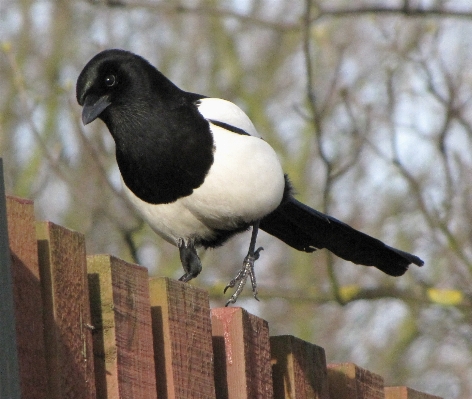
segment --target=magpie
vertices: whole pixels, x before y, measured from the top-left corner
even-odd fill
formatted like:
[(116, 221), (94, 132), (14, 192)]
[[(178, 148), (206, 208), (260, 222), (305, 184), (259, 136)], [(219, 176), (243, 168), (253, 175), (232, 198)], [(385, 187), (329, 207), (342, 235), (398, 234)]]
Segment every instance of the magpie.
[(249, 250), (241, 269), (224, 289), (237, 287), (226, 305), (235, 303), (249, 276), (255, 299), (257, 292), (254, 264), (263, 248), (256, 248), (257, 232), (261, 229), (276, 237), (295, 249), (309, 253), (324, 248), (344, 259), (360, 265), (373, 266), (392, 276), (403, 275), (411, 263), (422, 266), (424, 262), (416, 256), (392, 247), (304, 204), (294, 198), (290, 181), (284, 173), (275, 151), (258, 133), (248, 116), (236, 105), (228, 101), (181, 90), (145, 59), (128, 51), (110, 48), (94, 56), (85, 66), (77, 79), (76, 98), (82, 108), (82, 120), (85, 126), (99, 117), (105, 123), (115, 142), (116, 156), (125, 194), (143, 218), (159, 236), (178, 247), (184, 272), (180, 280), (187, 283), (201, 272), (202, 266), (196, 250), (200, 247), (211, 248), (220, 246), (234, 235), (253, 227)]

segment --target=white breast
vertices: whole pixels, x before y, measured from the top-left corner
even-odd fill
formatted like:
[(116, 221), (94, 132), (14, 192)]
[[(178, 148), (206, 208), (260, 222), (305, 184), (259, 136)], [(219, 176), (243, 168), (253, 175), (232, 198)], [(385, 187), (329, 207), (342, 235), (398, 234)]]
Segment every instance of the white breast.
[(274, 150), (266, 142), (259, 138), (251, 136), (240, 135), (212, 125), (215, 144), (214, 162), (202, 186), (195, 190), (191, 196), (181, 199), (186, 207), (198, 218), (205, 221), (205, 224), (213, 228), (226, 229), (238, 221), (250, 222), (261, 218), (276, 208), (281, 202), (285, 183), (282, 169)]

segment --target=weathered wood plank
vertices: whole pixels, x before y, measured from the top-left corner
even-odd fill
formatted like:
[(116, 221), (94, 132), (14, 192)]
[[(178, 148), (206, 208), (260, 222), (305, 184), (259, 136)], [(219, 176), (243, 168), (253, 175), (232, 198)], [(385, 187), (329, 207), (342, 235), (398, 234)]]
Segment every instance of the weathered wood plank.
[(42, 296), (39, 275), (38, 254), (35, 227), (34, 207), (32, 201), (11, 197), (7, 197), (8, 234), (10, 243), (11, 261), (11, 269), (13, 280), (13, 289), (15, 308), (16, 331), (22, 398), (48, 398), (46, 363), (45, 353)]
[(420, 392), (405, 386), (398, 386), (396, 387), (385, 387), (385, 399), (443, 399), (439, 397), (421, 392)]
[(215, 386), (218, 399), (273, 399), (273, 394), (270, 347), (268, 322), (251, 314), (240, 308), (218, 308), (211, 311), (213, 338), (213, 344), (215, 360)]
[(94, 327), (94, 358), (97, 392), (97, 398), (118, 398), (157, 399), (149, 292), (148, 273), (146, 268), (128, 263), (117, 258), (107, 255), (87, 256), (87, 264), (92, 315), (92, 323)]
[(212, 340), (209, 303), (208, 293), (191, 285), (166, 278), (152, 278), (150, 282), (150, 293), (151, 299), (156, 369), (156, 375), (159, 399), (215, 399)]
[(323, 348), (289, 335), (270, 337), (274, 394), (274, 399), (329, 399), (327, 369), (325, 352)]
[(20, 399), (21, 395), (20, 388), (20, 373), (19, 369), (16, 330), (15, 309), (13, 291), (13, 283), (10, 254), (5, 192), (3, 176), (3, 161), (0, 157), (0, 279), (1, 283), (0, 296), (0, 398)]
[(56, 225), (50, 222), (42, 222), (36, 224), (36, 229), (44, 311), (44, 318), (46, 353), (49, 392), (49, 399), (64, 399), (95, 398), (95, 391), (92, 344), (92, 332), (90, 328), (90, 310), (86, 267), (85, 240), (83, 235)]
[(330, 398), (343, 399), (384, 399), (384, 382), (382, 377), (358, 366), (352, 363), (342, 363), (338, 364), (327, 364)]

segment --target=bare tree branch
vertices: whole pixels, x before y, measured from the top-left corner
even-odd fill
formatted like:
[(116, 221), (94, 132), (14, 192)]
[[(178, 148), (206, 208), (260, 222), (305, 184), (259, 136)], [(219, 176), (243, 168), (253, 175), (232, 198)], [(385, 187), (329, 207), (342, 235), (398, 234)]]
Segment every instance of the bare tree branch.
[(110, 6), (117, 6), (129, 8), (145, 8), (156, 12), (175, 15), (178, 14), (190, 14), (221, 17), (226, 18), (235, 19), (241, 22), (268, 29), (286, 32), (300, 30), (299, 24), (291, 24), (272, 21), (264, 19), (251, 15), (245, 15), (231, 10), (209, 6), (189, 6), (181, 4), (174, 4), (161, 2), (157, 2), (116, 0), (111, 1), (107, 0), (100, 1), (94, 0), (87, 0), (93, 4), (104, 4)]
[[(297, 290), (285, 290), (280, 287), (276, 289), (260, 284), (259, 286), (261, 294), (267, 300), (278, 298), (287, 300), (295, 304), (299, 304), (304, 302), (310, 304), (322, 304), (334, 302), (344, 305), (358, 301), (367, 300), (378, 300), (387, 298), (401, 300), (409, 304), (420, 305), (438, 305), (458, 309), (465, 312), (469, 312), (472, 308), (472, 297), (462, 292), (456, 291), (458, 300), (453, 304), (442, 303), (429, 293), (433, 292), (427, 285), (420, 290), (416, 290), (401, 288), (394, 286), (379, 286), (374, 288), (348, 287), (339, 286), (340, 292), (353, 290), (353, 294), (344, 297), (340, 302), (332, 290), (331, 293), (313, 293)], [(221, 300), (221, 295), (224, 285), (213, 284), (205, 287), (209, 292), (211, 297), (216, 300)], [(243, 291), (241, 297), (251, 298), (251, 293), (248, 291)]]
[(410, 18), (443, 18), (472, 19), (472, 12), (464, 11), (449, 10), (445, 8), (429, 8), (411, 7), (408, 1), (405, 1), (402, 7), (390, 7), (376, 6), (351, 8), (325, 9), (321, 7), (317, 7), (315, 13), (314, 3), (312, 6), (312, 10), (309, 21), (304, 20), (299, 23), (283, 23), (269, 20), (250, 15), (242, 14), (231, 10), (209, 6), (189, 6), (181, 4), (157, 3), (156, 2), (125, 0), (86, 0), (92, 4), (97, 5), (101, 4), (112, 7), (143, 8), (162, 13), (171, 14), (185, 14), (208, 15), (233, 19), (256, 26), (283, 32), (303, 31), (306, 24), (316, 23), (321, 20), (327, 18), (336, 18), (357, 17), (365, 15), (388, 16), (402, 16)]
[(357, 17), (365, 15), (386, 16), (401, 16), (411, 18), (445, 18), (472, 19), (472, 12), (464, 11), (449, 10), (445, 8), (430, 8), (410, 7), (406, 1), (402, 7), (367, 6), (365, 7), (350, 8), (328, 9), (319, 8), (317, 17), (313, 18), (312, 22), (319, 20), (323, 18)]

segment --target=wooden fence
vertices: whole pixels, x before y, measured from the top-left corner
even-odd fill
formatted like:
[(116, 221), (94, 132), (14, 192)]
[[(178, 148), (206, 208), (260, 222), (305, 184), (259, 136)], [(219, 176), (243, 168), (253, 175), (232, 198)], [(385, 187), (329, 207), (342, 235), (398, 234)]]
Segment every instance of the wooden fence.
[(86, 256), (84, 235), (49, 222), (35, 222), (33, 203), (27, 200), (4, 196), (1, 159), (0, 160), (0, 399), (69, 399), (84, 398), (161, 399), (165, 398), (272, 399), (433, 399), (438, 397), (415, 391), (406, 387), (384, 387), (383, 377), (350, 363), (326, 364), (324, 349), (291, 336), (270, 336), (268, 322), (237, 307), (210, 309), (208, 292), (167, 278), (148, 278), (147, 269), (107, 255)]

